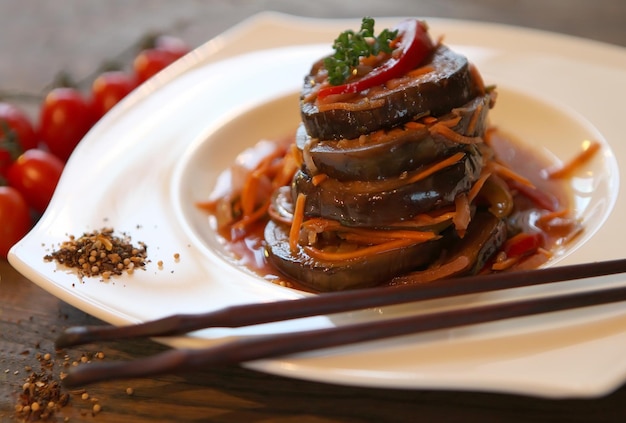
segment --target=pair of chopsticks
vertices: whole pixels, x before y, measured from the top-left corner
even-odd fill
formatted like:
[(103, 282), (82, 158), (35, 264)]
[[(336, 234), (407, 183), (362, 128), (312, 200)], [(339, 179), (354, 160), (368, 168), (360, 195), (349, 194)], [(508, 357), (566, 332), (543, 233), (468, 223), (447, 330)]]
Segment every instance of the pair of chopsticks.
[[(626, 285), (608, 288), (479, 306), (471, 306), (411, 316), (385, 319), (329, 328), (241, 338), (205, 349), (173, 349), (157, 355), (132, 361), (91, 363), (72, 368), (63, 381), (66, 387), (75, 387), (107, 380), (135, 378), (180, 371), (206, 366), (232, 365), (255, 360), (338, 346), (435, 330), (615, 302), (626, 301)], [(214, 327), (238, 327), (426, 300), (480, 293), (602, 276), (626, 272), (626, 259), (495, 274), (471, 276), (441, 280), (422, 285), (365, 289), (345, 292), (322, 294), (301, 299), (246, 305), (240, 305), (202, 314), (181, 314), (139, 324), (118, 327), (108, 326), (76, 327), (68, 329), (56, 339), (56, 347), (60, 349), (87, 343), (135, 338), (179, 335), (200, 329)]]

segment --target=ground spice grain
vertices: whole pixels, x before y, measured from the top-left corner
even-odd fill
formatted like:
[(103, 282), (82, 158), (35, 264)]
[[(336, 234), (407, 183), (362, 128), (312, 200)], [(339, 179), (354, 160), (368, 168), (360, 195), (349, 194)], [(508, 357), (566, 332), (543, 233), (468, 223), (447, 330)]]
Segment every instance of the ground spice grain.
[(113, 228), (103, 228), (103, 229), (84, 234), (78, 238), (72, 235), (59, 246), (58, 250), (44, 256), (45, 261), (55, 261), (65, 266), (76, 269), (80, 276), (100, 276), (104, 279), (108, 279), (114, 275), (120, 275), (125, 272), (131, 274), (134, 270), (144, 268), (147, 262), (147, 246), (140, 241), (136, 247), (132, 244), (130, 236), (126, 234), (115, 235)]
[(40, 356), (38, 356), (42, 369), (38, 372), (31, 372), (25, 380), (15, 408), (16, 416), (19, 418), (30, 421), (39, 421), (52, 419), (56, 412), (67, 405), (70, 396), (62, 390), (60, 383), (53, 375), (52, 371), (53, 367), (53, 362)]
[[(61, 418), (57, 416), (65, 406), (69, 404), (72, 396), (91, 403), (91, 414), (95, 415), (101, 411), (102, 407), (97, 398), (93, 397), (84, 389), (67, 391), (63, 388), (61, 383), (66, 375), (65, 371), (55, 372), (55, 366), (59, 365), (64, 368), (81, 363), (87, 363), (94, 359), (103, 359), (105, 354), (101, 352), (91, 353), (93, 352), (82, 353), (79, 359), (73, 360), (67, 355), (61, 357), (48, 353), (37, 352), (35, 357), (39, 363), (40, 370), (38, 371), (27, 365), (24, 369), (29, 373), (21, 386), (15, 407), (15, 421), (25, 422), (46, 421), (57, 422)], [(68, 421), (69, 417), (65, 417), (63, 421)], [(4, 421), (1, 415), (0, 421)]]

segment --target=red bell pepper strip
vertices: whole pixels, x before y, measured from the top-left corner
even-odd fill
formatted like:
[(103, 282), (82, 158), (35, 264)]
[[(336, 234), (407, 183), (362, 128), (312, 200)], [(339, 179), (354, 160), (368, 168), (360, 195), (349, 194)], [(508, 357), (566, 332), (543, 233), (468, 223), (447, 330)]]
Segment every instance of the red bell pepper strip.
[(526, 233), (522, 232), (515, 235), (506, 241), (503, 247), (503, 250), (509, 258), (520, 257), (535, 253), (543, 244), (543, 236), (539, 233)]
[(398, 32), (400, 39), (398, 48), (400, 51), (396, 58), (393, 56), (380, 66), (376, 68), (356, 81), (340, 85), (324, 87), (318, 93), (318, 99), (322, 99), (330, 95), (341, 94), (357, 93), (377, 85), (382, 84), (391, 79), (400, 77), (418, 66), (430, 53), (434, 49), (434, 45), (430, 37), (425, 23), (415, 19), (411, 19), (400, 22), (396, 28)]

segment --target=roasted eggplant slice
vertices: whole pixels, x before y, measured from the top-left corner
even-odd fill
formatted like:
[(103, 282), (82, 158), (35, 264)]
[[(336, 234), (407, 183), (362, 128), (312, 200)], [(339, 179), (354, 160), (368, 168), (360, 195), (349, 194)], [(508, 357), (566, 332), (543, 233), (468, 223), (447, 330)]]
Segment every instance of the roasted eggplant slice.
[(304, 137), (307, 139), (303, 147), (303, 157), (308, 170), (312, 170), (311, 174), (326, 173), (329, 177), (341, 180), (370, 180), (381, 179), (398, 175), (404, 171), (414, 170), (421, 165), (449, 155), (460, 150), (461, 146), (443, 139), (438, 141), (430, 135), (426, 127), (418, 128), (396, 128), (389, 131), (382, 130), (372, 134), (362, 136), (362, 140), (358, 139), (339, 141), (321, 141), (309, 138), (303, 130), (298, 130), (298, 138)]
[(505, 222), (489, 212), (482, 211), (475, 214), (464, 237), (460, 240), (454, 233), (448, 241), (451, 250), (446, 252), (444, 261), (424, 270), (412, 272), (393, 278), (390, 285), (400, 285), (426, 283), (438, 279), (478, 273), (494, 254), (501, 248), (507, 237), (507, 228)]
[(395, 275), (426, 265), (437, 257), (445, 240), (442, 238), (407, 247), (378, 254), (361, 259), (337, 261), (324, 261), (313, 258), (300, 245), (295, 253), (290, 250), (289, 243), (289, 227), (271, 221), (266, 224), (264, 235), (266, 245), (265, 254), (268, 261), (283, 273), (313, 290), (321, 292), (335, 291), (375, 286), (388, 281)]
[(300, 103), (302, 120), (310, 136), (323, 140), (351, 139), (384, 128), (390, 128), (426, 115), (439, 116), (465, 104), (476, 95), (477, 89), (472, 77), (467, 58), (452, 51), (444, 45), (438, 45), (428, 62), (421, 65), (431, 71), (396, 81), (389, 81), (386, 86), (376, 87), (331, 104), (319, 104), (315, 95), (320, 76), (325, 74), (321, 59), (313, 66), (309, 75), (305, 77)]
[[(330, 140), (320, 140), (309, 136), (301, 124), (296, 134), (296, 144), (301, 151), (308, 173), (312, 175), (322, 173), (339, 180), (372, 180), (395, 176), (440, 159), (461, 150), (464, 146), (452, 141), (437, 133), (432, 134), (429, 130), (430, 125), (415, 123), (388, 129), (383, 129), (354, 139)], [(449, 125), (450, 129), (461, 135), (469, 137), (483, 136), (486, 125), (487, 115), (492, 97), (488, 94), (473, 99), (462, 107), (454, 109), (436, 122)]]
[(420, 214), (453, 204), (458, 193), (467, 192), (480, 174), (482, 167), (482, 155), (472, 146), (460, 161), (414, 183), (405, 183), (404, 180), (410, 179), (410, 175), (401, 176), (380, 181), (352, 181), (344, 182), (333, 179), (327, 179), (320, 184), (315, 184), (312, 177), (302, 170), (298, 171), (294, 177), (291, 191), (294, 198), (300, 193), (306, 194), (305, 213), (306, 217), (322, 217), (338, 221), (347, 226), (379, 227), (408, 220)]

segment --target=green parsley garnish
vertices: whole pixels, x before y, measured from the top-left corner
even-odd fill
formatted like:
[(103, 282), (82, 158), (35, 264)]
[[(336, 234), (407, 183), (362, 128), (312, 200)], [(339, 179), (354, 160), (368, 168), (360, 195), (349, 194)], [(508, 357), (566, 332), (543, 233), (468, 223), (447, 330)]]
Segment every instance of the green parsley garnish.
[(394, 30), (384, 29), (378, 36), (374, 36), (374, 28), (375, 20), (370, 17), (363, 17), (360, 31), (356, 33), (351, 30), (347, 30), (341, 33), (334, 41), (333, 46), (335, 53), (324, 60), (324, 65), (328, 72), (328, 79), (331, 85), (339, 85), (348, 79), (351, 74), (353, 69), (358, 66), (360, 57), (367, 57), (371, 55), (378, 55), (380, 52), (391, 53), (390, 42), (396, 38), (398, 31)]

